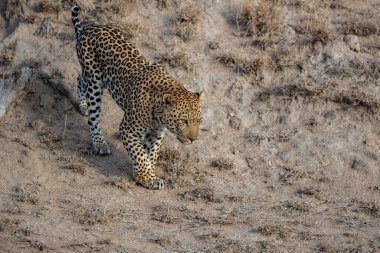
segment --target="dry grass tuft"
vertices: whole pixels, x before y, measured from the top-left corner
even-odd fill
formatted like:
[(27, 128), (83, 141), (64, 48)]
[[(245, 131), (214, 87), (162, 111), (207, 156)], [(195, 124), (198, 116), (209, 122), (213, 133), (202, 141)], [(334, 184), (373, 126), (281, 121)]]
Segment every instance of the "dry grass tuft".
[(311, 187), (303, 187), (296, 190), (296, 194), (302, 196), (313, 196), (317, 198), (321, 191), (318, 189), (314, 187), (310, 186)]
[(328, 22), (323, 19), (319, 16), (314, 15), (300, 20), (297, 26), (292, 28), (298, 33), (302, 35), (300, 43), (302, 45), (309, 45), (309, 44), (313, 45), (319, 42), (325, 45), (329, 41), (333, 39), (333, 32), (328, 23)]
[(239, 30), (239, 36), (255, 36), (268, 39), (273, 36), (278, 34), (280, 31), (283, 23), (283, 19), (281, 11), (277, 7), (276, 3), (271, 3), (267, 1), (258, 1), (256, 2), (252, 1), (246, 0), (238, 4), (233, 7), (230, 14), (231, 19), (235, 23)]
[(367, 111), (371, 113), (375, 114), (379, 111), (380, 105), (378, 102), (369, 95), (358, 91), (356, 90), (344, 90), (346, 91), (338, 92), (333, 94), (328, 97), (331, 101), (341, 104), (343, 108), (363, 108)]
[(208, 240), (220, 237), (222, 235), (217, 231), (209, 231), (205, 233), (204, 233), (199, 236), (199, 239), (207, 241)]
[(276, 235), (280, 236), (280, 238), (284, 238), (288, 237), (289, 233), (289, 228), (279, 225), (262, 225), (264, 226), (259, 226), (257, 229), (257, 231), (265, 236)]
[(81, 164), (68, 164), (64, 166), (63, 167), (63, 168), (71, 171), (75, 173), (82, 174), (80, 175), (85, 175), (86, 173), (87, 172), (85, 167)]
[(64, 169), (66, 169), (78, 174), (85, 175), (87, 172), (86, 166), (87, 164), (85, 160), (84, 159), (71, 156), (67, 156), (65, 157), (63, 156), (58, 158), (58, 161), (61, 161), (65, 163), (66, 164), (61, 167)]
[(64, 135), (55, 133), (53, 129), (49, 127), (44, 127), (40, 133), (40, 141), (43, 145), (43, 147), (48, 148), (54, 148), (56, 144), (62, 141), (63, 140), (63, 136)]
[(63, 8), (63, 4), (61, 1), (53, 0), (42, 0), (35, 6), (35, 10), (38, 12), (56, 13), (57, 15)]
[(349, 20), (351, 21), (347, 21), (342, 24), (341, 25), (339, 31), (343, 34), (347, 35), (350, 34), (360, 36), (367, 36), (374, 35), (378, 34), (378, 30), (377, 26), (373, 23), (369, 21), (365, 20), (357, 21), (359, 20)]
[(135, 6), (136, 0), (115, 0), (111, 1), (107, 0), (100, 0), (95, 6), (102, 10), (103, 10), (110, 13), (114, 15), (119, 15), (117, 16), (125, 17), (127, 16), (134, 10)]
[(178, 209), (177, 207), (171, 206), (167, 204), (160, 204), (162, 205), (154, 206), (153, 208), (152, 219), (158, 221), (165, 223), (172, 224), (182, 221), (182, 218), (178, 217), (176, 213), (178, 213), (178, 211), (185, 211), (186, 209)]
[(131, 186), (127, 184), (127, 180), (124, 178), (116, 176), (111, 176), (113, 177), (109, 177), (103, 182), (105, 185), (109, 185), (125, 191), (127, 191), (130, 187)]
[(232, 159), (219, 158), (211, 162), (211, 166), (216, 168), (220, 170), (230, 170), (234, 168), (235, 164)]
[(207, 252), (277, 252), (272, 248), (268, 248), (267, 246), (263, 247), (257, 247), (253, 245), (249, 244), (246, 243), (248, 242), (237, 240), (231, 239), (227, 239), (223, 238), (223, 239), (217, 241), (216, 246), (209, 251)]
[(300, 170), (288, 167), (282, 167), (283, 171), (281, 171), (279, 177), (280, 181), (281, 181), (290, 185), (294, 184), (294, 183), (303, 178), (312, 178), (312, 174), (313, 173), (302, 170)]
[(194, 170), (196, 166), (196, 162), (192, 159), (189, 154), (181, 154), (179, 151), (168, 148), (161, 148), (159, 152), (158, 160), (157, 162), (157, 166), (163, 169), (169, 177), (168, 184), (171, 188), (175, 188), (177, 186), (182, 186), (187, 183), (184, 178), (186, 175), (191, 174)]
[(221, 63), (232, 69), (236, 72), (241, 74), (250, 75), (256, 75), (262, 71), (263, 69), (269, 65), (269, 61), (267, 57), (258, 57), (254, 59), (246, 60), (244, 60), (236, 56), (229, 54), (226, 55), (222, 55), (218, 56), (215, 58), (217, 62)]
[(193, 5), (185, 5), (181, 7), (180, 8), (178, 12), (177, 12), (175, 20), (174, 19), (175, 23), (174, 33), (184, 41), (188, 41), (191, 40), (198, 29), (199, 24), (201, 19), (201, 10)]
[(195, 179), (196, 183), (196, 186), (191, 189), (185, 191), (179, 194), (183, 197), (183, 198), (188, 200), (195, 201), (196, 199), (200, 199), (204, 200), (208, 202), (221, 202), (220, 198), (216, 196), (215, 188), (212, 186), (210, 182), (203, 177), (198, 178), (200, 179)]
[(170, 67), (174, 68), (181, 67), (186, 70), (191, 70), (192, 67), (191, 66), (189, 62), (188, 58), (185, 53), (174, 53), (168, 54), (170, 53), (164, 53), (166, 54), (162, 54), (156, 57), (155, 58), (157, 62), (162, 63), (164, 62), (167, 63)]
[(165, 235), (162, 235), (152, 239), (153, 242), (160, 245), (160, 246), (164, 247), (171, 244), (171, 239), (170, 237)]
[(380, 215), (380, 209), (378, 205), (376, 203), (372, 202), (361, 202), (359, 205), (360, 210), (365, 213), (375, 217), (379, 217)]
[(122, 23), (119, 22), (117, 23), (112, 24), (112, 26), (118, 29), (123, 32), (125, 36), (129, 39), (135, 38), (136, 37), (140, 34), (144, 27), (140, 24)]
[(310, 211), (310, 207), (303, 202), (291, 201), (287, 201), (289, 200), (282, 202), (279, 206), (275, 206), (275, 208), (283, 214), (286, 215), (291, 214), (289, 215), (295, 214), (306, 213)]
[(11, 65), (13, 63), (14, 55), (16, 47), (16, 42), (12, 42), (14, 43), (11, 43), (7, 46), (5, 47), (3, 51), (0, 55), (0, 64), (3, 65)]
[(79, 223), (88, 225), (92, 225), (99, 224), (99, 223), (104, 224), (113, 220), (117, 217), (121, 215), (121, 210), (117, 210), (114, 206), (104, 205), (100, 205), (96, 204), (92, 206), (81, 211), (82, 214), (80, 220), (79, 218)]
[(40, 185), (36, 184), (26, 184), (24, 185), (16, 186), (11, 194), (11, 197), (15, 200), (21, 202), (34, 204), (35, 205), (39, 203), (41, 201), (38, 197), (38, 193), (39, 191)]
[(41, 241), (37, 240), (33, 240), (26, 238), (24, 238), (21, 240), (22, 244), (20, 246), (24, 248), (30, 247), (32, 248), (36, 248), (40, 251), (43, 251), (47, 249), (47, 247), (45, 243)]
[(1, 218), (0, 221), (0, 232), (2, 232), (6, 230), (12, 230), (18, 226), (21, 222), (19, 219), (9, 218)]

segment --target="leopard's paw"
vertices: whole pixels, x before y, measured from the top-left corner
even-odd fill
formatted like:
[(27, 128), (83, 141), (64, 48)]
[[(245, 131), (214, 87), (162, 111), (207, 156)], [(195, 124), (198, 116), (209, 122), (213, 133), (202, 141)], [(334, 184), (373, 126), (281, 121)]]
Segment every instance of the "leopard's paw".
[(95, 140), (93, 143), (93, 148), (97, 154), (98, 153), (100, 155), (106, 155), (111, 154), (110, 148), (109, 147), (105, 141), (106, 140)]

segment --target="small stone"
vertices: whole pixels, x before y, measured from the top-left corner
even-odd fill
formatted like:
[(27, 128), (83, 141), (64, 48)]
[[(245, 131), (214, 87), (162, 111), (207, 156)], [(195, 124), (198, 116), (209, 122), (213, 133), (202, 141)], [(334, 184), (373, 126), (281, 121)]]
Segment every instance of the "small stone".
[(238, 117), (234, 115), (234, 116), (231, 117), (229, 122), (231, 127), (238, 130), (240, 129), (241, 121)]
[(344, 41), (352, 51), (359, 52), (360, 52), (360, 44), (357, 36), (353, 35), (346, 35), (343, 39)]
[(210, 43), (209, 41), (209, 48), (212, 50), (218, 49), (220, 47), (220, 43), (218, 42), (211, 41)]

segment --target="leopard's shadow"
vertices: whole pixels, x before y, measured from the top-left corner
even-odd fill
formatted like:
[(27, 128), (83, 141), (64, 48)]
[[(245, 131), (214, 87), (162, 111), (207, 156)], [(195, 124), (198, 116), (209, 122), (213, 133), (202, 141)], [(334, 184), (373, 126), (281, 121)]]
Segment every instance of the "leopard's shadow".
[(90, 167), (100, 173), (108, 177), (115, 177), (127, 178), (133, 182), (132, 171), (132, 162), (117, 133), (104, 132), (105, 137), (111, 150), (111, 154), (107, 155), (98, 155), (93, 149), (91, 145), (91, 140), (89, 132), (89, 127), (87, 123), (87, 117), (81, 115), (77, 105), (74, 110), (70, 113), (75, 120), (73, 123), (75, 126), (72, 133), (73, 138), (66, 138), (66, 142), (71, 142), (67, 145), (75, 148), (69, 152), (76, 156), (83, 158)]

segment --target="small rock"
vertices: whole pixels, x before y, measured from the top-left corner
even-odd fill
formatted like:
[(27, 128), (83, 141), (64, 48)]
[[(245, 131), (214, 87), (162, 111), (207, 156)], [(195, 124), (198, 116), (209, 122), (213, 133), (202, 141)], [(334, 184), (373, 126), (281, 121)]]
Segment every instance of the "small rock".
[(212, 50), (218, 49), (220, 47), (220, 43), (218, 42), (211, 41), (210, 43), (209, 41), (209, 48)]
[(350, 49), (356, 52), (360, 52), (360, 44), (357, 36), (353, 35), (346, 35), (343, 39), (346, 44), (347, 44)]
[(30, 127), (34, 130), (41, 131), (47, 126), (46, 123), (39, 119), (36, 119), (30, 122)]
[(238, 117), (234, 115), (234, 116), (231, 117), (229, 122), (231, 127), (238, 130), (240, 129), (241, 121)]

